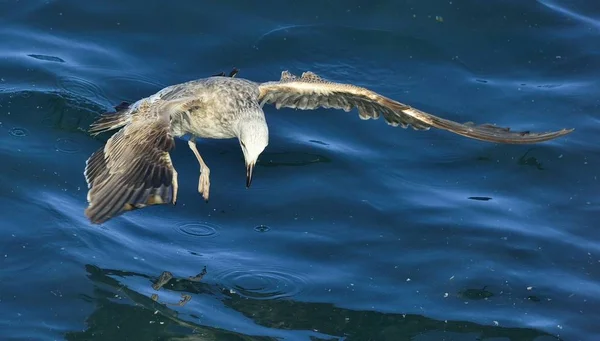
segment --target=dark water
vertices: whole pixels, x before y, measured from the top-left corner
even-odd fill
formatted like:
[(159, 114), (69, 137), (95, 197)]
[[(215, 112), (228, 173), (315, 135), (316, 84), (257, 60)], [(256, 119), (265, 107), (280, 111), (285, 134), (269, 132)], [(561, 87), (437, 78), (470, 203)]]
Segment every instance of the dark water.
[[(2, 214), (0, 233), (0, 340), (433, 340), (596, 340), (600, 329), (600, 240), (598, 211), (600, 26), (600, 3), (578, 0), (338, 1), (74, 1), (0, 0), (0, 182)], [(134, 101), (172, 84), (240, 67), (240, 76), (258, 81), (276, 80), (284, 68), (296, 73), (310, 70), (336, 81), (357, 83), (422, 109), (458, 121), (492, 122), (517, 129), (542, 131), (573, 127), (577, 131), (564, 138), (533, 146), (498, 145), (471, 140), (441, 131), (420, 132), (389, 127), (382, 121), (360, 121), (355, 113), (321, 110), (310, 112), (267, 109), (272, 139), (257, 168), (252, 189), (246, 191), (244, 162), (237, 141), (200, 141), (199, 148), (212, 171), (211, 201), (206, 204), (197, 192), (198, 164), (184, 142), (171, 154), (179, 174), (179, 205), (155, 207), (126, 214), (101, 226), (90, 225), (82, 213), (86, 206), (85, 159), (105, 141), (84, 132), (94, 117), (122, 101)], [(165, 270), (174, 277), (157, 291), (152, 286)]]

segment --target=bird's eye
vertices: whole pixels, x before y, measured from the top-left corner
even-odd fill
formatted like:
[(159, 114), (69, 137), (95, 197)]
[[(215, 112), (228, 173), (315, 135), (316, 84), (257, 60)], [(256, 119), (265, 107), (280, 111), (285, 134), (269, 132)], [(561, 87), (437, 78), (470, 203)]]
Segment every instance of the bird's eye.
[(245, 146), (244, 142), (240, 142), (242, 147), (245, 148)]

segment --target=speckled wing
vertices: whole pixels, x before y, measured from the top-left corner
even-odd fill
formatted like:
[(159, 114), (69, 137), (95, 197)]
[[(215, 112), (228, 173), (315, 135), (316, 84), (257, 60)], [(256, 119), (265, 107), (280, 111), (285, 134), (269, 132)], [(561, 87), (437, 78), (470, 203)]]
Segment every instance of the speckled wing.
[(90, 204), (85, 211), (86, 216), (94, 223), (102, 223), (124, 212), (156, 204), (175, 203), (177, 191), (177, 174), (172, 164), (169, 152), (174, 147), (174, 139), (171, 134), (170, 123), (170, 111), (162, 110), (142, 104), (126, 125), (109, 139), (104, 147), (93, 153), (87, 161), (84, 174), (89, 188), (87, 199)]
[(305, 72), (299, 77), (283, 70), (280, 81), (263, 83), (259, 85), (260, 94), (259, 99), (262, 105), (267, 104), (274, 104), (277, 109), (284, 107), (306, 110), (312, 110), (320, 107), (327, 108), (343, 109), (347, 112), (357, 107), (360, 119), (377, 119), (382, 115), (387, 123), (393, 126), (411, 127), (416, 130), (427, 130), (432, 127), (446, 130), (467, 137), (480, 140), (500, 143), (523, 144), (540, 142), (550, 140), (570, 133), (574, 129), (563, 129), (559, 131), (542, 133), (522, 132), (514, 132), (507, 128), (499, 127), (489, 124), (476, 125), (467, 123), (463, 124), (435, 116), (383, 96), (370, 90), (349, 84), (334, 83), (324, 79), (311, 72)]

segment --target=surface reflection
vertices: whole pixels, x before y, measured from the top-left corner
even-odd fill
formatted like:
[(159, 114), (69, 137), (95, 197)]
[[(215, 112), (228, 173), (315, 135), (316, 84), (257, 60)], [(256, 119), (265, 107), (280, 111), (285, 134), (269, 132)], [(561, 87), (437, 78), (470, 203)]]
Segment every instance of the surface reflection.
[[(65, 334), (65, 340), (216, 340), (246, 340), (267, 341), (276, 339), (268, 337), (251, 337), (213, 327), (203, 326), (184, 320), (177, 311), (169, 307), (174, 305), (159, 301), (157, 293), (149, 297), (129, 288), (113, 277), (137, 277), (143, 279), (147, 279), (154, 290), (164, 289), (173, 291), (200, 294), (210, 294), (212, 288), (206, 284), (199, 282), (203, 272), (191, 278), (176, 278), (169, 272), (164, 272), (158, 277), (131, 272), (99, 268), (93, 265), (86, 265), (88, 277), (94, 284), (93, 296), (82, 296), (86, 301), (93, 302), (96, 306), (94, 311), (86, 320), (87, 328), (83, 331), (69, 332)], [(182, 297), (188, 297), (186, 304), (191, 299), (191, 295), (182, 293)], [(174, 306), (184, 306), (178, 303)]]
[(526, 153), (519, 158), (518, 163), (519, 165), (530, 166), (537, 168), (539, 170), (544, 170), (542, 163), (535, 157), (533, 156), (528, 156), (528, 155), (533, 149), (534, 148), (529, 148)]
[[(95, 310), (86, 320), (87, 330), (69, 332), (64, 336), (68, 340), (272, 340), (290, 339), (323, 340), (486, 340), (497, 339), (542, 341), (560, 339), (544, 332), (528, 328), (511, 328), (499, 326), (488, 326), (465, 321), (441, 321), (414, 314), (397, 314), (345, 309), (326, 303), (312, 303), (281, 299), (273, 300), (263, 300), (244, 297), (216, 283), (204, 282), (210, 274), (205, 268), (196, 276), (177, 278), (167, 270), (157, 277), (139, 273), (99, 268), (93, 265), (86, 265), (88, 276), (94, 285), (93, 295), (84, 299), (95, 304)], [(205, 326), (191, 321), (201, 319), (194, 314), (176, 311), (195, 297), (209, 296), (222, 302), (232, 314), (242, 314), (259, 327), (266, 327), (278, 336), (259, 336), (245, 335), (217, 327)], [(182, 302), (163, 303), (155, 293), (150, 297), (134, 290), (117, 279), (143, 279), (156, 291), (174, 292), (181, 294)], [(467, 290), (461, 293), (474, 299), (486, 298), (490, 293), (485, 288)], [(302, 331), (313, 331), (312, 336)]]

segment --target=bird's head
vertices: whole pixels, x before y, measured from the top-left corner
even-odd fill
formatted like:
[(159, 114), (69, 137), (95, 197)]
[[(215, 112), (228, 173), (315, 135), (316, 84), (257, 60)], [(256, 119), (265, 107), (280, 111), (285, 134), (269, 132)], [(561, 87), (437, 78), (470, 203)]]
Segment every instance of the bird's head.
[(252, 120), (245, 120), (240, 123), (238, 139), (244, 156), (247, 171), (246, 178), (246, 187), (249, 188), (252, 181), (253, 171), (260, 153), (261, 154), (268, 144), (269, 137), (268, 136), (268, 128), (264, 119), (256, 119)]

